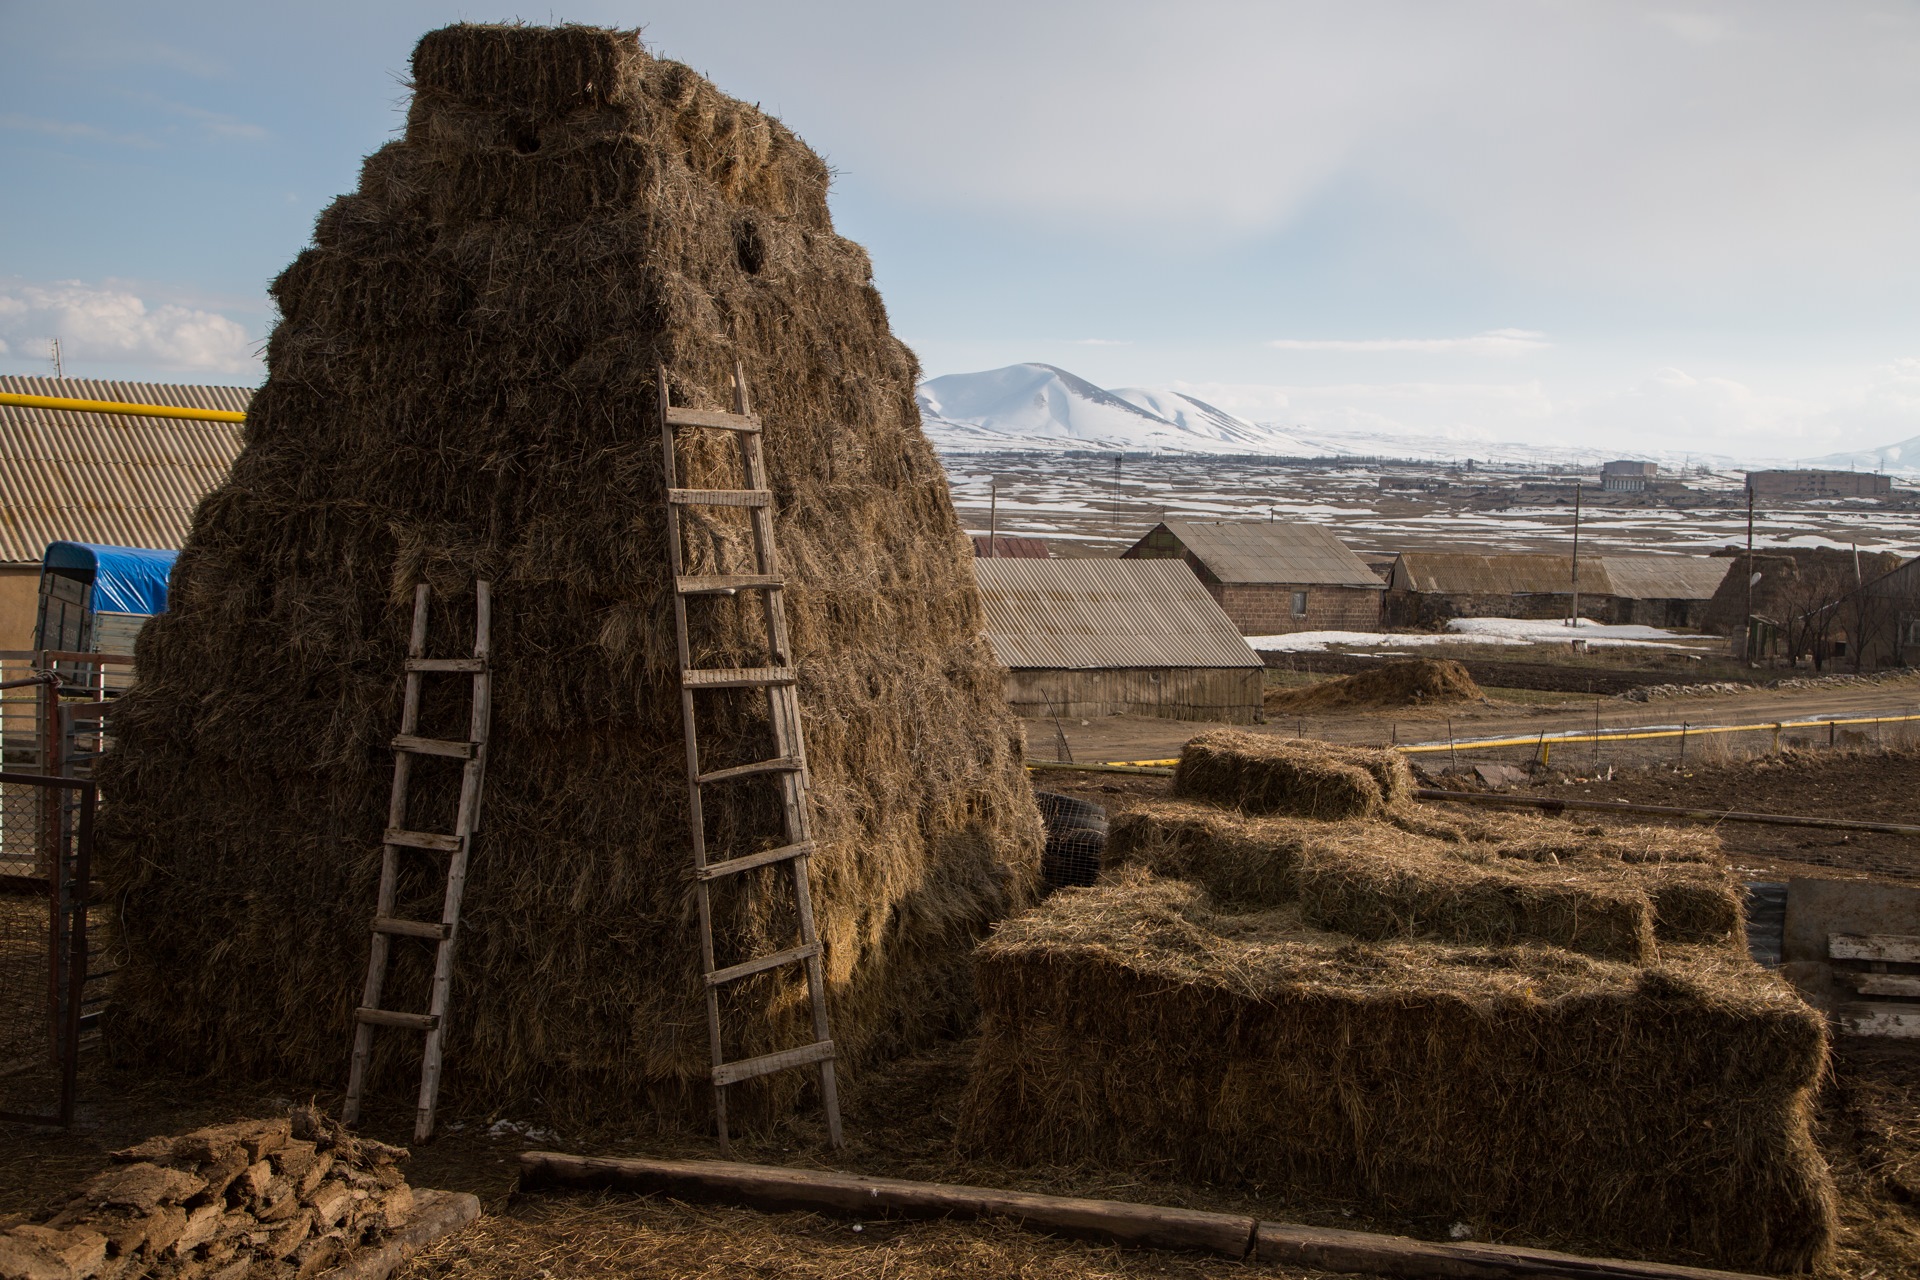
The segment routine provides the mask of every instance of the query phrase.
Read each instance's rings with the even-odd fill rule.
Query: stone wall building
[[[1381,624],[1381,597],[1387,585],[1325,527],[1306,523],[1164,520],[1121,556],[1125,559],[1183,559],[1243,634],[1256,636],[1320,630],[1377,631]]]

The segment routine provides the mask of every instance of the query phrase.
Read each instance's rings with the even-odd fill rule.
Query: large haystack
[[[1063,893],[1003,925],[976,955],[984,1018],[961,1140],[976,1152],[1053,1165],[1085,1160],[1372,1200],[1391,1211],[1449,1215],[1500,1232],[1519,1229],[1580,1246],[1683,1254],[1766,1270],[1804,1268],[1828,1250],[1834,1225],[1829,1178],[1809,1135],[1810,1097],[1825,1065],[1825,1024],[1748,955],[1731,873],[1711,834],[1634,828],[1606,833],[1525,816],[1438,813],[1409,803],[1385,754],[1215,732],[1189,743],[1174,784],[1192,798],[1138,804],[1113,820],[1103,883]],[[1340,786],[1368,803],[1344,808],[1327,800]]]
[[[467,892],[448,1055],[449,1103],[698,1112],[708,1100],[657,424],[655,364],[666,365],[675,403],[724,409],[734,361],[743,362],[765,435],[814,787],[814,888],[842,1062],[858,1063],[940,1027],[969,999],[962,965],[971,940],[1028,892],[1042,837],[944,478],[917,422],[913,355],[891,335],[865,252],[831,230],[825,164],[782,125],[617,31],[456,25],[419,42],[406,136],[376,152],[273,289],[282,313],[233,477],[200,508],[173,582],[172,609],[142,634],[139,689],[123,706],[106,784],[115,801],[103,859],[131,953],[116,1000],[112,1044],[134,1059],[326,1084],[341,1082],[366,958],[412,584],[436,587],[436,651],[458,655],[471,644],[473,579],[494,583],[494,712],[484,817]],[[730,1058],[805,1041],[804,986],[794,967],[732,987]],[[722,961],[791,945],[784,870],[744,874],[718,902]],[[739,783],[706,795],[712,846],[740,853],[779,842],[772,787]],[[752,600],[696,600],[693,643],[701,666],[761,663]],[[750,699],[702,699],[708,768],[772,755]],[[746,525],[721,513],[688,523],[693,572],[743,572]],[[740,488],[727,440],[686,449],[682,485]],[[456,777],[416,770],[414,827],[448,830]],[[381,1034],[375,1084],[404,1094],[418,1065],[418,1036]],[[462,737],[466,682],[454,679],[429,700],[423,733]],[[404,947],[388,1006],[422,1009],[429,951]],[[423,857],[403,887],[407,915],[437,913],[438,869]]]

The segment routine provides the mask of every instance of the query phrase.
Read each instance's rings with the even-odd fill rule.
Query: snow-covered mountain
[[[1866,450],[1836,453],[1817,458],[1804,460],[1800,465],[1823,468],[1877,471],[1901,475],[1920,474],[1920,435],[1900,442]]]
[[[1247,422],[1202,401],[1173,391],[1128,388],[1109,392],[1055,365],[1029,363],[975,373],[947,375],[922,383],[916,393],[929,439],[942,451],[1045,450],[1156,451],[1199,453],[1298,455],[1320,451],[1291,436]]]

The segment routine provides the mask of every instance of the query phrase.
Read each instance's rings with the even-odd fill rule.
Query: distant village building
[[[1244,723],[1256,721],[1262,705],[1264,665],[1193,573],[1177,562],[1152,560],[981,558],[974,564],[991,647],[998,662],[1008,669],[1007,697],[1016,714],[1031,717],[1086,717],[1121,714]]]
[[[1871,472],[1807,469],[1748,471],[1745,488],[1757,498],[1834,498],[1887,496],[1892,490],[1889,476]]]
[[[180,549],[198,501],[224,480],[241,446],[241,424],[0,406],[0,650],[26,650],[34,644],[42,560],[49,544],[63,542],[170,551]],[[14,394],[245,412],[252,395],[251,388],[114,382],[66,378],[0,376],[0,391]]]
[[[1495,554],[1407,552],[1396,558],[1385,601],[1387,624],[1399,627],[1434,627],[1459,617],[1563,618],[1570,615],[1576,585],[1572,556],[1540,553]],[[1704,557],[1670,556],[1581,556],[1579,563],[1578,591],[1580,616],[1605,623],[1684,627],[1700,626],[1708,602],[1725,577],[1725,561]]]
[[[1295,522],[1165,520],[1121,556],[1129,560],[1179,559],[1185,562],[1243,635],[1269,635],[1312,630],[1375,631],[1381,624],[1381,599],[1386,584],[1324,526]]]
[[[1862,666],[1920,666],[1920,558],[1916,558],[1868,583],[1865,588],[1865,625],[1861,627]]]
[[[1622,460],[1604,463],[1602,471],[1602,490],[1608,492],[1643,492],[1651,488],[1658,474],[1657,463],[1641,461]]]
[[[1044,538],[1027,536],[997,535],[971,535],[970,539],[976,557],[1048,559],[1052,555]]]

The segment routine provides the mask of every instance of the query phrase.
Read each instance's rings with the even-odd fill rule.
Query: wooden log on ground
[[[340,1265],[322,1273],[316,1280],[383,1280],[427,1246],[472,1223],[480,1215],[480,1202],[474,1194],[415,1189],[416,1211],[407,1224],[392,1233],[379,1247],[356,1253]]]
[[[609,1189],[778,1210],[834,1211],[871,1217],[898,1216],[927,1218],[1001,1216],[1047,1232],[1168,1249],[1206,1251],[1243,1259],[1251,1248],[1256,1219],[1247,1216],[933,1183],[728,1162],[585,1157],[532,1150],[521,1155],[521,1188]]]
[[[1657,1263],[1598,1258],[1477,1243],[1451,1243],[1259,1221],[1247,1216],[914,1181],[729,1162],[586,1157],[532,1150],[521,1155],[521,1188],[607,1189],[777,1210],[829,1211],[874,1217],[968,1218],[997,1215],[1046,1232],[1141,1246],[1202,1251],[1339,1272],[1461,1280],[1757,1280],[1744,1274]]]
[[[1253,1258],[1259,1262],[1311,1267],[1327,1271],[1449,1280],[1758,1280],[1749,1274],[1661,1263],[1589,1257],[1520,1247],[1468,1242],[1440,1242],[1351,1231],[1262,1222],[1257,1229]]]

